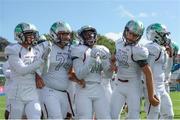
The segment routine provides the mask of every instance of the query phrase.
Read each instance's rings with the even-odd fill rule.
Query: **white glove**
[[[46,47],[44,51],[44,52],[41,57],[43,59],[41,60],[47,61],[50,51],[51,53],[51,48],[50,47]]]

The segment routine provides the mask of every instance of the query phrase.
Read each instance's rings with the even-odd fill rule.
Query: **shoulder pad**
[[[148,58],[149,53],[147,48],[142,45],[141,45],[137,44],[139,45],[134,46],[133,51],[133,58],[135,61],[142,60],[147,60]]]
[[[144,46],[147,47],[148,51],[149,51],[149,55],[158,56],[161,50],[161,49],[157,44],[152,42],[153,43],[149,43]]]
[[[9,56],[10,55],[18,55],[20,50],[22,46],[21,46],[18,44],[12,44],[8,45],[5,49],[5,55]]]
[[[75,46],[71,48],[71,56],[74,57],[83,58],[84,56],[85,51],[89,48],[88,47],[84,45],[77,45],[79,46]]]

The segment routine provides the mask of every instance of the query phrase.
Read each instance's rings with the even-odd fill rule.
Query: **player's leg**
[[[119,119],[120,115],[120,114],[125,103],[125,97],[121,94],[119,92],[117,87],[116,87],[112,94],[111,99],[110,107],[111,117],[113,119]]]
[[[91,98],[87,95],[83,94],[84,95],[78,95],[78,93],[75,97],[75,103],[76,111],[77,119],[92,119],[93,117],[92,106],[92,102]]]
[[[174,115],[172,102],[170,97],[168,93],[166,91],[165,94],[162,95],[161,100],[161,110],[160,114],[162,119],[171,119],[169,120],[173,119]]]
[[[10,102],[7,96],[6,98],[6,108],[4,114],[4,118],[7,120],[9,118],[10,106]]]
[[[40,119],[41,117],[41,108],[39,100],[34,100],[32,101],[31,101],[27,103],[26,103],[25,107],[25,111],[27,119]]]
[[[141,93],[137,90],[133,89],[135,90],[132,89],[132,91],[130,90],[128,95],[127,98],[128,112],[128,119],[139,119],[140,117],[140,113],[139,115],[140,111],[140,105]]]
[[[9,100],[10,102],[10,109],[9,113],[10,111],[9,118],[10,119],[21,119],[23,115],[24,111],[24,103],[22,101],[18,100],[11,99]]]
[[[93,101],[93,105],[97,120],[98,119],[111,119],[110,110],[110,105],[107,99],[103,90],[101,92],[100,90],[100,95],[96,97],[98,98]]]
[[[127,90],[127,100],[128,110],[128,114],[127,118],[130,119],[139,119],[140,117],[140,101],[142,93],[142,82],[139,80],[131,80],[133,81],[129,81],[128,86],[129,87],[131,88],[125,90]]]
[[[67,118],[72,118],[73,117],[73,113],[72,113],[73,111],[75,115],[75,99],[74,101],[75,97],[76,85],[76,83],[75,82],[71,82],[67,90],[68,93],[70,97],[70,101],[69,100],[68,98],[68,109]],[[71,104],[71,106],[69,105]],[[71,101],[71,103],[70,102]]]
[[[71,108],[70,105],[72,103],[68,103],[71,102],[70,97],[67,92],[60,92],[58,97],[60,98],[60,106],[63,118],[66,118],[67,116],[67,112],[69,116],[71,112],[72,112],[70,108]],[[69,100],[68,98],[69,96]]]
[[[45,87],[44,86],[42,93],[43,97],[43,101],[46,109],[47,115],[49,119],[63,119],[63,117],[61,109],[59,94],[57,93],[61,92],[60,93],[62,92],[58,91]]]
[[[112,96],[112,91],[111,86],[109,81],[107,84],[102,84],[105,94],[105,96],[107,99],[110,104],[111,94]]]

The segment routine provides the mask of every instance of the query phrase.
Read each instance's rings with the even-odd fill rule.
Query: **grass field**
[[[171,92],[170,95],[172,99],[174,112],[175,114],[174,119],[180,119],[180,92]],[[4,115],[5,103],[5,96],[0,96],[0,119],[4,119]],[[141,118],[144,119],[146,118],[145,113],[143,110],[143,109],[142,107]],[[121,114],[123,114],[122,117],[123,119],[124,117],[124,113]]]

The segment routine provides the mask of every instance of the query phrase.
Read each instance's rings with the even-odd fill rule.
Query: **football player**
[[[12,83],[12,88],[10,89],[8,97],[10,102],[10,119],[21,119],[23,115],[23,113],[25,113],[27,118],[30,119],[40,119],[41,113],[41,108],[40,106],[38,92],[37,92],[35,80],[36,70],[40,68],[41,64],[42,66],[45,60],[46,60],[49,53],[49,49],[44,50],[43,54],[38,52],[40,51],[36,51],[33,46],[33,41],[34,41],[39,38],[38,30],[37,29],[33,24],[27,23],[19,23],[15,28],[14,32],[15,36],[15,41],[16,39],[18,43],[12,44],[6,47],[5,49],[5,53],[8,57],[8,61],[11,72],[10,76],[13,78]]]
[[[130,119],[138,119],[140,118],[139,111],[140,113],[140,109],[141,89],[142,91],[141,82],[141,72],[143,72],[146,77],[146,81],[148,89],[148,91],[149,101],[155,106],[159,104],[159,102],[154,95],[152,80],[152,75],[151,70],[147,62],[148,56],[148,49],[139,44],[139,42],[142,36],[144,31],[144,27],[142,23],[142,22],[134,20],[129,20],[125,26],[122,38],[119,39],[116,43],[116,52],[114,57],[115,57],[117,64],[117,84],[118,84],[113,91],[111,99],[111,113],[112,119],[118,119],[119,117],[119,112],[121,112],[123,107],[125,103],[126,102],[128,106],[128,114],[127,118]]]
[[[95,111],[96,118],[99,119],[110,119],[110,113],[108,101],[105,96],[105,93],[102,85],[101,84],[101,76],[102,76],[101,72],[103,71],[105,75],[111,76],[110,63],[110,53],[108,49],[104,46],[100,45],[95,45],[97,41],[97,32],[95,28],[91,26],[83,26],[78,30],[78,34],[81,42],[81,45],[77,46],[76,48],[72,49],[73,67],[76,75],[79,80],[84,80],[85,82],[85,87],[79,86],[77,86],[75,98],[76,111],[77,119],[92,119]]]
[[[146,30],[147,39],[153,42],[148,43],[146,46],[148,48],[149,52],[148,63],[150,64],[153,74],[155,90],[155,93],[160,101],[160,104],[157,106],[151,106],[151,104],[147,99],[146,109],[147,115],[147,119],[158,119],[158,117],[161,110],[161,118],[166,119],[173,119],[174,114],[173,112],[173,108],[171,99],[169,95],[165,89],[165,83],[164,85],[165,77],[165,73],[167,58],[166,56],[165,45],[170,42],[169,41],[168,37],[170,33],[169,31],[168,33],[166,26],[163,25],[159,23],[154,23],[150,25],[149,25]]]

